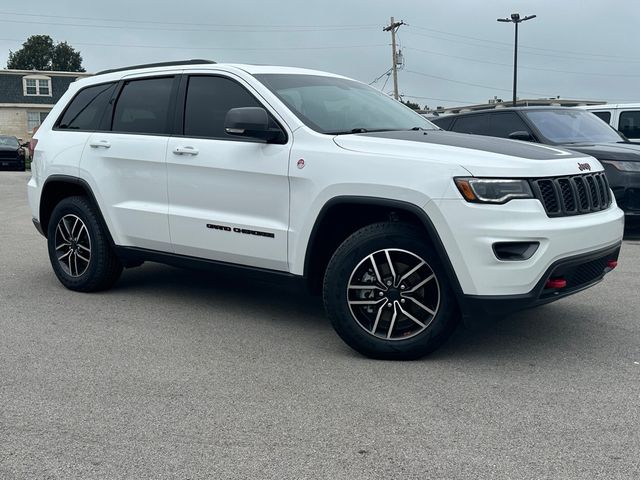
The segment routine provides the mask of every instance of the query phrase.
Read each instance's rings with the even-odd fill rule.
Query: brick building
[[[40,125],[54,105],[66,91],[71,83],[77,79],[90,75],[86,73],[25,70],[0,70],[0,135],[10,135],[26,140],[30,139],[34,128]]]

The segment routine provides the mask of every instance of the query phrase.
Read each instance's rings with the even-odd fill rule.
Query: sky
[[[286,65],[329,71],[368,83],[390,94],[393,80],[386,74],[391,65],[391,36],[383,30],[392,16],[406,23],[397,31],[404,64],[398,74],[399,91],[403,98],[430,107],[483,103],[495,97],[507,100],[512,97],[514,25],[495,21],[512,13],[538,16],[519,26],[518,75],[518,98],[558,97],[616,102],[640,102],[640,54],[637,47],[637,30],[640,23],[640,3],[636,0],[476,0],[314,1],[254,0],[229,1],[182,0],[178,2],[119,0],[104,2],[57,0],[4,0],[0,6],[0,64],[5,67],[9,51],[17,51],[29,35],[48,34],[56,41],[66,41],[82,53],[84,68],[89,72],[134,64],[204,57],[218,62]]]

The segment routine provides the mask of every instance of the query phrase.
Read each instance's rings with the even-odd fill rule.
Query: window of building
[[[52,96],[51,82],[51,78],[49,77],[38,75],[31,75],[23,77],[23,94],[26,96]]]
[[[165,78],[156,78],[128,81],[123,87],[116,104],[113,117],[112,130],[116,132],[147,134],[167,134],[169,122],[168,118],[170,98],[174,77]]]
[[[627,138],[634,139],[640,138],[640,111],[625,111],[620,113],[619,124],[619,131],[624,134]]]
[[[33,132],[33,129],[40,126],[47,116],[49,112],[41,111],[27,111],[27,130],[29,133]]]
[[[116,83],[109,83],[88,87],[82,90],[75,96],[58,121],[56,126],[58,129],[81,130],[96,130],[100,128],[100,121],[107,106],[115,90]]]
[[[224,129],[224,121],[227,113],[231,108],[248,107],[261,107],[260,103],[240,85],[234,81],[223,77],[207,76],[190,76],[188,85],[185,109],[184,134],[188,136],[218,138],[230,138]]]

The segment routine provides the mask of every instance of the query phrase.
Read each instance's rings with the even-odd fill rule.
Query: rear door
[[[171,251],[171,242],[169,236],[166,155],[168,137],[175,109],[178,76],[170,74],[156,75],[126,79],[120,82],[103,121],[103,130],[92,134],[85,149],[80,167],[82,176],[89,180],[103,211],[115,242],[120,245],[164,251]]]
[[[202,74],[184,75],[180,89],[178,111],[182,112],[177,133],[169,140],[167,157],[169,200],[169,223],[175,252],[185,255],[278,270],[287,270],[287,239],[289,216],[288,160],[291,148],[291,136],[289,132],[285,144],[269,144],[262,141],[228,135],[223,128],[226,114],[231,108],[246,107],[263,107],[270,113],[272,123],[285,130],[284,123],[250,86],[237,77],[226,75]]]

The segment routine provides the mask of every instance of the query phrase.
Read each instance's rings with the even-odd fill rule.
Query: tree
[[[24,42],[21,49],[15,52],[10,51],[7,66],[8,69],[56,71],[62,71],[83,72],[86,70],[82,66],[82,58],[79,51],[77,51],[66,42],[60,42],[56,44],[50,36],[46,35],[33,35]]]
[[[420,110],[421,108],[419,104],[412,102],[408,100],[406,101],[402,100],[402,103],[410,108],[414,110]]]

